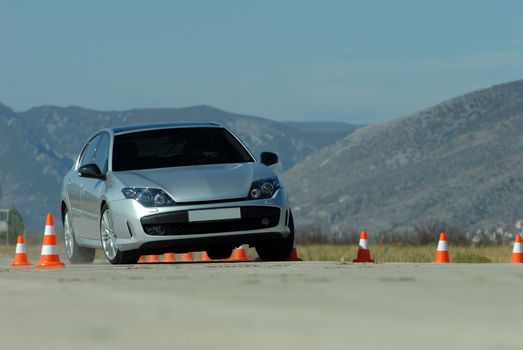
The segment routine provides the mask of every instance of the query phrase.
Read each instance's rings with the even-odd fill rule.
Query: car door
[[[84,178],[81,194],[81,205],[84,211],[83,224],[85,228],[86,237],[93,239],[100,239],[99,225],[100,223],[101,198],[106,188],[106,184],[104,179],[88,178]],[[110,138],[107,133],[103,133],[99,143],[96,148],[94,156],[91,162],[97,165],[105,176],[108,166],[108,159],[110,142]]]
[[[87,179],[83,177],[76,171],[71,177],[69,184],[69,194],[71,207],[72,218],[76,236],[77,235],[84,238],[89,238],[89,230],[86,226],[87,221],[86,216],[86,209],[84,208],[82,198],[85,191],[85,183]],[[85,147],[78,163],[78,168],[85,165],[94,163],[93,162],[97,147],[103,135],[99,134],[91,139]]]
[[[73,172],[71,176],[68,179],[67,186],[67,190],[69,202],[69,211],[71,216],[71,220],[74,227],[74,231],[78,234],[79,233],[75,225],[80,222],[79,216],[81,215],[81,210],[80,203],[81,193],[82,179],[77,172]]]

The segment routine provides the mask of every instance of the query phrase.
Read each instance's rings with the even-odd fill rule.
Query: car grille
[[[269,228],[277,226],[280,219],[280,209],[273,207],[249,206],[251,207],[241,207],[241,219],[231,220],[225,220],[206,222],[188,222],[186,212],[176,212],[176,217],[173,216],[173,222],[166,222],[170,220],[165,215],[159,216],[157,221],[154,216],[149,216],[142,219],[142,226],[146,234],[156,236],[174,236],[200,234],[207,234],[228,232],[245,231]]]

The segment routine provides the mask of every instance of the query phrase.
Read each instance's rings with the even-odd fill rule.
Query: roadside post
[[[6,234],[6,242],[5,240],[7,247],[9,244],[9,210],[7,209],[0,209],[0,232],[5,232]]]

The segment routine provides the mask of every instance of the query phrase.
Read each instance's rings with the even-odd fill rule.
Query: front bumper
[[[134,200],[128,199],[109,202],[119,249],[123,251],[134,250],[139,250],[144,254],[159,254],[165,252],[171,252],[180,253],[188,251],[197,251],[208,250],[214,247],[235,247],[243,244],[256,245],[276,239],[289,237],[290,231],[288,226],[289,214],[290,209],[287,202],[287,195],[284,188],[281,188],[273,198],[258,200],[240,200],[192,205],[180,205],[162,208],[146,208]],[[200,222],[188,222],[188,212],[192,210],[231,208],[240,208],[241,214],[241,219]]]

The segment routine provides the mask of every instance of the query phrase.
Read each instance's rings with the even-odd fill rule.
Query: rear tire
[[[134,251],[120,251],[117,246],[117,241],[114,229],[111,211],[105,203],[101,212],[102,213],[100,223],[100,235],[104,252],[109,262],[114,265],[125,264],[134,264],[138,262],[139,257],[139,253]]]
[[[69,210],[66,208],[63,214],[62,220],[63,224],[64,244],[66,255],[70,263],[75,264],[85,264],[92,263],[94,259],[95,255],[95,249],[83,247],[78,245],[76,241],[73,225],[70,216]]]
[[[271,242],[272,243],[256,246],[256,251],[259,257],[263,261],[284,261],[288,259],[292,251],[294,243],[294,224],[293,217],[291,211],[289,219],[289,228],[291,232],[287,238],[278,239]]]

